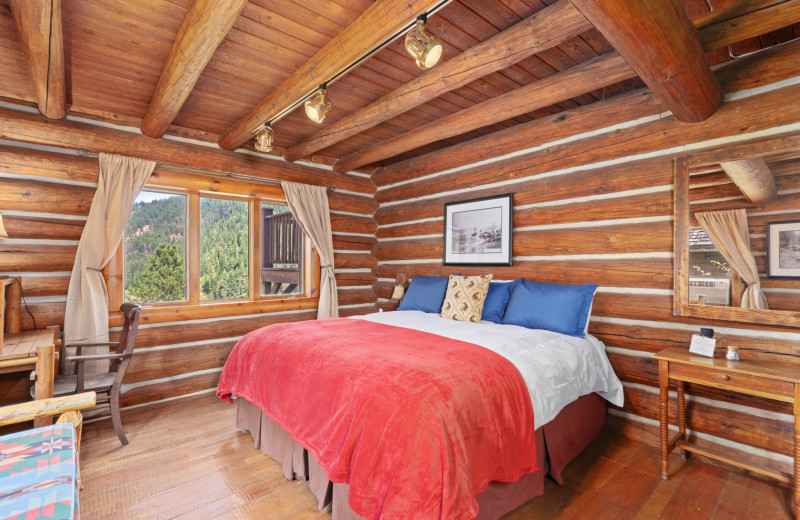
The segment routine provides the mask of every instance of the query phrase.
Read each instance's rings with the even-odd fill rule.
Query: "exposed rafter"
[[[585,93],[595,89],[635,77],[635,73],[617,53],[610,53],[577,65],[566,70],[455,113],[444,117],[376,145],[339,159],[333,165],[334,171],[344,172],[394,156],[432,142],[458,135],[524,114]]]
[[[158,138],[164,134],[177,115],[212,56],[235,22],[248,0],[194,0],[189,9],[180,27],[141,125],[142,132],[149,137]]]
[[[328,81],[336,74],[345,69],[369,51],[377,47],[404,28],[418,16],[439,4],[441,0],[407,0],[400,2],[393,0],[377,0],[359,18],[331,40],[292,74],[267,97],[219,137],[220,148],[232,150],[246,143],[252,136],[252,131],[297,101],[315,90],[319,85]]]
[[[722,162],[720,165],[727,175],[737,186],[751,203],[756,206],[762,205],[774,199],[777,193],[777,188],[771,170],[763,158],[753,158]]]
[[[60,0],[10,0],[10,5],[18,32],[26,55],[39,109],[42,114],[49,118],[58,119],[66,116],[66,88],[64,66],[64,55]]]
[[[442,149],[381,167],[373,173],[372,179],[380,186],[408,180],[413,177],[422,176],[536,146],[583,132],[588,132],[645,116],[657,114],[664,111],[663,105],[650,90],[645,88],[619,95],[599,103],[593,103],[489,134]],[[796,41],[733,61],[714,72],[725,92],[733,92],[794,77],[800,74],[800,62],[796,58],[800,53],[800,39]]]
[[[724,8],[718,9],[694,21],[696,28],[701,29],[700,39],[704,51],[710,51],[749,38],[756,37],[798,22],[800,18],[800,0],[742,0]]]
[[[575,5],[625,59],[641,78],[665,103],[678,120],[685,122],[700,122],[711,116],[721,104],[723,99],[722,90],[707,65],[698,33],[688,16],[680,0],[572,0]]]
[[[534,54],[556,46],[589,29],[591,25],[569,0],[560,1],[540,11],[500,33],[470,48],[459,55],[428,71],[363,108],[323,128],[313,136],[302,142],[288,148],[285,158],[290,161],[295,161],[379,124],[443,94],[489,74],[506,68]]]

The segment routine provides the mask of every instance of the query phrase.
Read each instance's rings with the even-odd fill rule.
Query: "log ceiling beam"
[[[338,188],[367,195],[373,194],[376,189],[370,178],[336,174],[327,169],[315,168],[283,161],[221,150],[216,148],[162,139],[152,139],[142,135],[70,120],[49,121],[35,114],[0,108],[0,138],[23,142],[69,149],[83,149],[93,152],[116,153],[173,165],[217,172],[242,174],[273,180],[284,180]]]
[[[760,206],[774,199],[777,194],[777,189],[772,172],[763,158],[753,158],[721,162],[720,166],[746,197],[754,206]]]
[[[625,59],[638,75],[665,103],[678,120],[689,123],[703,121],[712,115],[723,102],[723,94],[705,59],[698,32],[689,18],[680,0],[572,0],[575,5]]]
[[[153,138],[161,138],[179,112],[217,48],[229,32],[248,0],[194,0],[189,8],[178,32],[141,125],[142,133]]]
[[[664,112],[663,103],[648,89],[644,88],[615,96],[600,103],[592,103],[515,126],[435,151],[378,168],[371,177],[379,187],[410,180],[419,177],[538,146],[573,135],[605,128],[623,122]],[[725,92],[735,92],[758,87],[800,75],[800,62],[796,59],[800,52],[800,39],[789,43],[729,62],[714,72]],[[762,115],[769,119],[771,113]],[[665,147],[677,144],[670,142]],[[682,129],[670,132],[687,131]],[[553,152],[550,146],[547,153]]]
[[[694,20],[694,24],[700,31],[700,40],[704,51],[708,52],[727,45],[774,31],[800,21],[800,0],[743,0],[721,9],[715,10],[704,16]]]
[[[356,20],[331,40],[293,73],[267,97],[220,136],[218,145],[225,150],[234,150],[252,138],[252,132],[259,126],[273,118],[288,107],[309,94],[360,58],[366,53],[379,46],[412,22],[419,16],[438,4],[441,0],[377,0]]]
[[[536,146],[548,142],[584,132],[591,131],[665,111],[663,105],[649,89],[641,89],[607,99],[602,103],[594,103],[518,125],[445,148],[378,168],[371,176],[378,186],[382,186],[405,180],[410,176],[421,176]],[[757,87],[800,75],[800,65],[796,57],[800,51],[800,40],[725,63],[724,67],[716,70],[715,75],[726,93]]]
[[[360,151],[337,160],[333,166],[334,171],[341,173],[397,155],[435,141],[458,135],[524,114],[614,83],[633,78],[636,74],[620,55],[613,52],[582,63],[563,71],[439,119]]]
[[[61,9],[61,0],[9,0],[15,23],[27,60],[39,110],[45,116],[52,119],[63,119],[66,114],[66,86],[64,66],[64,56]]]
[[[590,29],[591,25],[569,0],[559,0],[502,32],[470,48],[459,55],[424,73],[365,107],[323,128],[310,138],[287,149],[286,159],[293,162],[379,124],[439,96],[487,75],[504,69],[534,54],[556,46]]]

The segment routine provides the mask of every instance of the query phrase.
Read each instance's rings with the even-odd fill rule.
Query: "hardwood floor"
[[[86,425],[82,447],[82,474],[81,511],[83,520],[233,519],[283,520],[330,519],[329,513],[317,511],[313,497],[302,482],[285,480],[278,464],[254,448],[249,433],[238,430],[234,424],[235,408],[210,394],[124,411],[123,420],[130,445],[122,447],[108,421]],[[710,519],[789,520],[790,489],[723,468],[691,460],[681,465],[675,453],[673,476],[668,482],[660,480],[657,448],[605,430],[590,448],[569,465],[564,475],[567,485],[559,486],[547,479],[544,494],[505,516],[503,520],[542,519],[699,520]]]

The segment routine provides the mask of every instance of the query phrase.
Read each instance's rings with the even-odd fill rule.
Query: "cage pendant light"
[[[439,61],[443,49],[441,40],[432,35],[425,30],[425,18],[417,19],[416,24],[406,36],[405,41],[405,47],[411,56],[415,58],[417,66],[423,71],[432,67]]]
[[[325,88],[320,88],[314,95],[305,102],[305,111],[310,120],[320,124],[325,119],[326,115],[332,108],[333,104],[327,96]]]
[[[271,152],[273,148],[274,136],[274,132],[268,122],[259,128],[256,132],[256,137],[255,150],[262,152]]]

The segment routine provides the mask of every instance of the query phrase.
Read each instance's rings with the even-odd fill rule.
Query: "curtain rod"
[[[229,178],[252,181],[265,184],[272,184],[280,186],[281,181],[273,179],[250,175],[201,169],[193,167],[176,165],[158,162],[156,163],[174,169],[193,171],[200,173]],[[94,158],[99,158],[99,153],[90,151],[83,148],[78,148],[78,156]],[[337,188],[330,186],[326,187],[327,192],[335,192]]]

